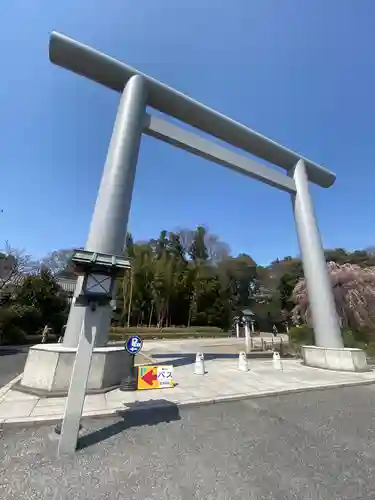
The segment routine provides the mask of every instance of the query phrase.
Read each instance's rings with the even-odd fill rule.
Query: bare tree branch
[[[210,261],[215,264],[228,258],[230,254],[230,249],[228,245],[219,239],[218,235],[207,233],[205,240],[205,242]]]
[[[195,234],[194,230],[189,229],[185,228],[179,228],[174,232],[179,235],[181,243],[185,251],[188,252],[188,250],[191,246],[194,239],[194,234]]]
[[[0,255],[0,291],[5,289],[8,285],[15,284],[24,276],[35,271],[35,264],[32,260],[31,256],[23,250],[14,248],[6,241],[4,250]]]
[[[48,268],[54,276],[69,276],[74,275],[73,270],[71,266],[71,258],[73,254],[74,250],[72,249],[61,249],[50,253],[45,257],[41,260],[41,265]]]

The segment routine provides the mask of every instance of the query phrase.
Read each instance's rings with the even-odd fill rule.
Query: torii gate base
[[[319,165],[284,147],[177,91],[128,66],[61,34],[53,33],[50,42],[50,60],[56,64],[79,74],[120,93],[120,102],[85,250],[119,256],[123,249],[134,183],[139,147],[143,133],[158,139],[287,192],[291,197],[310,303],[312,320],[317,346],[304,346],[303,357],[306,365],[327,369],[352,371],[365,370],[367,366],[365,353],[357,349],[344,349],[320,236],[309,190],[309,181],[328,188],[335,182],[335,175]],[[85,311],[83,307],[76,307],[73,299],[63,345],[35,346],[30,349],[21,385],[31,390],[66,391],[72,368],[72,363],[81,333]],[[112,309],[104,306],[96,315],[95,323],[97,334],[89,387],[102,390],[121,381],[128,367],[126,349],[107,345]],[[158,116],[148,114],[147,105],[255,156],[283,168],[288,175],[259,163],[248,156],[239,154]],[[75,297],[81,293],[82,280],[78,278]]]
[[[42,397],[62,397],[68,394],[73,367],[78,347],[67,347],[60,343],[54,344],[41,344],[30,347],[22,378],[16,389]],[[87,385],[87,394],[100,394],[119,387],[122,379],[130,374],[132,369],[132,359],[123,346],[115,345],[101,347],[95,347],[93,353]]]
[[[302,358],[305,365],[318,368],[341,371],[370,371],[367,362],[366,354],[363,350],[354,348],[331,348],[315,346],[302,346]]]

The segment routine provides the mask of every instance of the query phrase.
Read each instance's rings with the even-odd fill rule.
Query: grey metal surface
[[[148,115],[144,133],[179,148],[223,166],[282,190],[291,193],[295,193],[295,181],[286,175],[271,168],[260,164],[252,159],[239,154],[173,124],[161,118]]]
[[[92,311],[91,309],[86,307],[84,320],[73,367],[62,426],[58,449],[58,455],[71,454],[76,451],[77,441],[86,392],[87,384],[91,363],[97,329],[95,317],[99,310]]]
[[[335,306],[330,279],[328,275],[324,252],[311,198],[309,188],[304,161],[300,160],[295,167],[293,175],[297,191],[296,195],[292,195],[292,201],[300,249],[302,258],[304,273],[308,289],[308,294],[315,337],[316,345],[324,347],[343,347],[343,343]]]
[[[287,170],[291,170],[300,158],[305,159],[309,180],[323,187],[330,187],[335,182],[335,174],[311,161],[212,109],[125,64],[118,61],[92,48],[59,33],[53,32],[50,39],[49,53],[51,61],[56,64],[99,83],[121,93],[127,81],[134,75],[143,75],[149,91],[148,104],[154,108],[170,115],[269,162],[279,166]]]
[[[374,385],[352,388],[312,392],[233,403],[219,404],[181,411],[179,416],[163,415],[156,411],[119,420],[101,420],[84,423],[84,437],[81,443],[86,446],[74,456],[56,458],[57,439],[52,426],[30,429],[4,429],[0,449],[0,495],[3,500],[19,500],[25,498],[36,500],[155,500],[373,500],[375,496],[375,423],[373,416]]]
[[[136,75],[128,81],[121,97],[111,140],[92,219],[89,234],[85,248],[86,250],[108,254],[121,255],[123,250],[133,190],[137,160],[141,139],[146,107],[147,93],[143,77]],[[71,346],[77,346],[83,320],[83,308],[72,304],[67,325],[64,341],[64,345]],[[98,314],[98,332],[96,345],[101,346],[106,344],[112,312],[111,306],[100,307]],[[75,295],[79,295],[82,285],[82,280],[78,278]]]
[[[136,167],[146,107],[147,93],[144,79],[140,76],[134,76],[127,83],[120,100],[119,106],[98,195],[87,241],[85,248],[87,250],[104,253],[118,255],[122,254],[133,190]]]

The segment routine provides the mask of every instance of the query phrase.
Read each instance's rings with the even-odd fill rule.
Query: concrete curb
[[[6,395],[12,388],[12,387],[20,381],[23,375],[23,373],[21,373],[14,378],[4,386],[0,388],[0,403],[2,402]]]
[[[107,410],[94,410],[86,412],[82,417],[82,421],[112,417],[117,415],[122,416],[126,413],[132,413],[159,410],[176,407],[182,409],[229,402],[233,402],[266,397],[276,397],[296,393],[300,393],[312,391],[320,391],[340,388],[371,385],[375,384],[375,380],[368,380],[364,381],[359,381],[339,383],[327,385],[315,386],[281,390],[272,390],[251,394],[240,393],[231,395],[214,398],[203,398],[176,403],[167,401],[163,402],[157,401],[152,405],[152,401],[141,403],[132,408],[118,408]],[[21,427],[25,428],[35,426],[50,425],[60,423],[62,419],[62,415],[47,415],[36,417],[21,417],[0,421],[0,428],[6,429],[10,428]]]
[[[140,354],[147,359],[148,362],[154,364],[157,362],[149,355],[141,352]]]

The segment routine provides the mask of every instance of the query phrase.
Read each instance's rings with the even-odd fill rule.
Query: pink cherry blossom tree
[[[328,262],[327,267],[332,286],[333,293],[338,317],[341,327],[354,329],[366,327],[367,328],[375,328],[375,267],[363,268],[357,265],[351,264],[346,264],[340,265],[334,262]],[[293,310],[293,319],[296,324],[301,320],[307,324],[311,324],[311,317],[306,282],[303,277],[296,285],[293,292],[293,300],[296,305]]]

